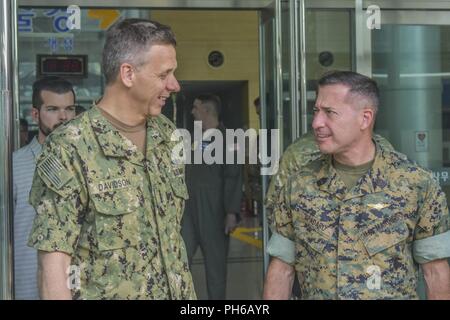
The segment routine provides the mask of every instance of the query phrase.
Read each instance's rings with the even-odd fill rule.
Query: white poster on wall
[[[429,135],[428,131],[416,131],[415,134],[415,148],[416,152],[428,152],[428,141]]]

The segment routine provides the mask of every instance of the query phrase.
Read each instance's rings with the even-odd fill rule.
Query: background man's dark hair
[[[370,106],[377,112],[379,107],[379,90],[376,82],[368,77],[355,72],[349,71],[331,71],[326,73],[319,79],[318,84],[318,88],[322,86],[331,85],[336,85],[338,84],[343,85],[349,88],[349,93],[352,99],[355,94],[360,98],[365,98]]]
[[[68,92],[72,92],[75,101],[75,93],[72,84],[68,81],[62,78],[54,76],[49,76],[36,80],[33,85],[32,102],[32,106],[35,108],[40,109],[43,103],[41,92],[45,90],[45,91],[49,91],[58,94],[63,94]]]
[[[205,105],[210,108],[210,110],[214,113],[217,118],[220,118],[221,114],[222,107],[221,103],[221,99],[217,96],[213,94],[200,94],[202,95],[198,95],[195,99],[199,100],[203,105]]]
[[[22,118],[21,119],[20,117],[19,122],[22,130],[23,127],[24,130],[28,130],[28,121],[26,119]]]
[[[154,44],[176,46],[176,39],[170,27],[157,22],[143,19],[133,19],[120,20],[115,23],[108,29],[102,55],[102,67],[107,85],[113,83],[117,76],[119,71],[120,65],[124,63],[129,63],[136,67],[140,66],[146,62],[144,53]]]
[[[261,104],[260,97],[258,96],[259,97],[255,98],[253,102],[254,106],[260,106]]]
[[[85,111],[87,110],[81,105],[76,104],[78,105],[74,106],[77,108],[75,109],[76,115],[78,115],[84,112]]]

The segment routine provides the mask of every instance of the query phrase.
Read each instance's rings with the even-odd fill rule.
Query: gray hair
[[[319,79],[318,83],[318,87],[329,85],[343,85],[349,88],[349,93],[352,99],[356,95],[365,99],[369,107],[373,108],[375,114],[378,110],[380,102],[379,94],[379,90],[376,82],[370,78],[361,74],[355,72],[349,71],[331,71],[326,73]]]
[[[157,22],[143,19],[134,19],[128,19],[120,20],[112,25],[107,31],[105,44],[103,49],[102,58],[102,67],[105,78],[107,84],[113,83],[119,72],[120,66],[124,63],[129,63],[135,66],[140,66],[146,62],[143,53],[145,50],[149,50],[151,46],[155,44],[176,46],[176,39],[170,27]]]

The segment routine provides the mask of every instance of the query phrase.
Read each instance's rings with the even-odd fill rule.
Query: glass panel
[[[282,102],[282,118],[283,118],[281,131],[283,136],[283,146],[281,146],[281,151],[285,150],[292,142],[292,118],[293,118],[291,106],[291,77],[296,75],[291,75],[291,66],[292,62],[290,56],[292,35],[291,34],[291,23],[295,23],[291,20],[290,13],[289,2],[281,2],[281,13],[282,57],[282,74],[283,80],[282,87],[283,93]]]
[[[375,130],[388,139],[396,149],[421,165],[431,170],[435,179],[439,182],[448,199],[450,195],[450,66],[449,62],[450,48],[449,44],[450,34],[450,27],[437,25],[389,24],[384,24],[382,29],[372,31],[372,58],[373,76],[380,86],[381,104],[377,118]],[[418,285],[418,292],[421,298],[425,299],[425,285],[422,276]]]
[[[277,128],[276,97],[276,81],[275,77],[276,71],[276,67],[274,63],[276,54],[276,49],[274,45],[275,41],[274,37],[275,35],[275,19],[273,18],[264,23],[264,49],[265,57],[264,61],[265,77],[265,92],[261,94],[266,97],[266,122],[263,128],[269,129],[273,129]]]
[[[261,48],[260,53],[260,63],[261,81],[262,83],[260,96],[264,101],[265,104],[261,104],[261,128],[269,130],[277,128],[277,113],[276,106],[277,102],[276,95],[276,62],[275,19],[273,11],[260,11],[260,19],[261,23],[260,30],[260,44]],[[269,181],[269,176],[265,175],[260,175],[261,169],[261,165],[253,167],[253,179],[258,181],[260,191],[260,195],[254,204],[257,208],[257,213],[261,221],[263,228],[263,232],[262,236],[263,242],[268,240],[269,235],[269,229],[267,225],[267,219],[265,219],[265,207],[263,204]],[[270,150],[271,142],[270,135],[267,135],[267,150]],[[267,267],[269,257],[264,250],[265,268]],[[263,151],[258,146],[259,152]],[[265,250],[264,246],[261,247]]]
[[[27,120],[31,137],[37,130],[36,124],[32,121],[30,112],[31,108],[32,85],[36,78],[38,65],[37,60],[39,54],[52,55],[87,55],[87,77],[71,76],[64,76],[73,83],[78,103],[86,108],[90,107],[93,101],[103,95],[104,83],[101,73],[101,56],[104,40],[104,32],[110,24],[120,17],[127,18],[149,17],[149,10],[136,10],[132,9],[112,10],[81,9],[81,16],[80,30],[68,30],[67,23],[69,15],[65,8],[48,8],[44,9],[32,8],[20,8],[18,12],[18,41],[20,98],[20,118]]]
[[[13,116],[13,97],[15,92],[13,76],[16,76],[16,65],[17,61],[13,58],[14,52],[14,42],[15,32],[12,27],[11,18],[14,11],[15,13],[15,1],[2,1],[0,4],[0,109],[0,125],[2,129],[0,133],[0,299],[12,299],[13,295],[13,284],[11,276],[13,271],[12,250],[12,221],[13,221],[11,188],[12,184],[11,163],[11,152],[14,141],[11,128]]]
[[[313,9],[306,9],[306,70],[307,92],[307,115],[308,131],[310,131],[313,117],[313,107],[315,102],[317,81],[325,72],[332,70],[353,70],[352,27],[352,22],[353,16],[351,10]]]
[[[30,114],[33,82],[36,80],[37,54],[60,55],[88,55],[87,77],[67,77],[74,85],[78,102],[88,109],[92,102],[103,94],[104,82],[101,72],[101,54],[103,46],[105,29],[116,19],[120,17],[151,18],[171,26],[177,38],[178,68],[176,74],[183,88],[178,95],[169,101],[163,111],[170,119],[174,119],[178,127],[191,128],[192,119],[191,114],[193,98],[201,93],[214,93],[222,98],[223,121],[228,128],[253,128],[257,129],[253,101],[259,94],[258,26],[257,11],[152,10],[120,9],[97,10],[85,8],[81,8],[81,30],[66,32],[66,11],[60,8],[43,8],[22,8],[19,17],[19,25],[21,29],[19,35],[20,85],[20,117],[29,121],[31,131],[35,131],[38,127],[32,122]],[[226,286],[228,299],[256,299],[261,297],[263,280],[261,228],[257,217],[241,210],[242,224],[230,238],[227,264],[228,274]],[[205,275],[205,258],[198,249],[192,264],[195,285],[199,298],[208,299]],[[276,101],[273,78],[274,63],[273,23],[268,25],[269,31],[266,48],[270,62],[268,82],[268,104],[272,113]],[[208,56],[214,50],[223,53],[223,65],[215,66],[209,63]],[[273,128],[276,122],[276,116],[274,112],[269,118],[269,127]],[[22,232],[20,246],[25,247],[27,232]],[[204,239],[207,243],[211,239]]]
[[[423,166],[432,170],[435,177],[441,184],[447,196],[447,198],[450,194],[450,66],[449,62],[450,48],[449,44],[450,34],[450,26],[398,25],[385,25],[379,30],[372,30],[372,54],[373,76],[380,86],[381,104],[375,129],[389,140],[395,148]]]

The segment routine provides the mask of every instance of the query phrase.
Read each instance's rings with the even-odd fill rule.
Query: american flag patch
[[[70,174],[56,157],[50,155],[43,159],[43,161],[39,163],[38,168],[40,172],[42,177],[49,181],[55,188],[59,189],[68,182],[71,178]]]

